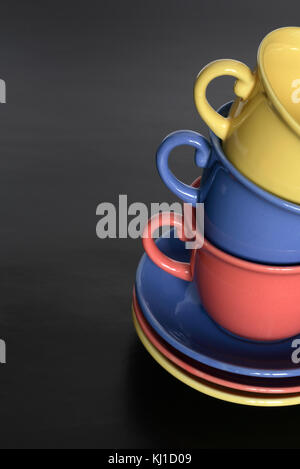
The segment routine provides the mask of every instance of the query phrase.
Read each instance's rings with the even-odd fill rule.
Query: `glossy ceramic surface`
[[[133,312],[133,321],[138,336],[146,349],[153,358],[168,372],[176,378],[191,387],[198,391],[215,398],[234,403],[253,406],[271,407],[272,406],[282,406],[295,405],[300,403],[300,395],[298,394],[288,395],[276,395],[276,397],[270,397],[270,395],[250,393],[244,393],[240,391],[229,390],[220,386],[215,385],[199,378],[194,377],[181,369],[175,365],[170,361],[154,347],[143,332]]]
[[[136,277],[136,291],[138,302],[147,321],[160,336],[176,349],[195,360],[211,367],[234,373],[245,375],[270,378],[292,377],[300,376],[300,365],[292,363],[293,340],[289,339],[275,343],[256,343],[240,339],[230,334],[216,324],[209,316],[204,309],[198,294],[195,282],[187,282],[169,274],[154,264],[147,255],[143,255],[138,267]],[[159,249],[172,258],[184,262],[188,262],[190,255],[180,240],[160,238],[157,242]],[[300,339],[300,335],[294,338]]]
[[[299,182],[300,166],[299,154],[300,150],[300,28],[293,27],[278,29],[267,35],[260,45],[258,53],[257,70],[254,74],[246,65],[234,60],[220,60],[213,62],[207,66],[199,73],[195,85],[194,94],[196,106],[200,115],[217,136],[224,140],[223,146],[226,154],[231,162],[247,177],[263,188],[285,199],[295,202],[300,204],[300,186]],[[231,75],[237,78],[235,85],[235,92],[238,98],[233,105],[228,118],[224,118],[211,108],[206,99],[206,88],[210,81],[221,75]]]
[[[245,392],[251,392],[269,394],[288,394],[300,392],[300,378],[288,378],[272,380],[274,387],[270,387],[270,380],[262,378],[245,377],[241,375],[237,375],[231,374],[207,367],[189,358],[177,351],[165,342],[151,327],[147,322],[142,313],[137,301],[135,291],[133,293],[133,309],[139,324],[144,334],[156,349],[170,361],[180,368],[197,377],[224,387],[232,389],[236,389]]]
[[[285,265],[300,263],[300,206],[281,199],[258,187],[240,173],[227,159],[222,149],[220,139],[210,132],[210,143],[198,133],[190,131],[180,131],[172,134],[164,140],[157,152],[157,165],[160,176],[173,193],[185,202],[195,204],[200,201],[205,203],[205,235],[208,240],[226,252],[245,259],[266,264]],[[192,145],[196,150],[195,158],[197,166],[205,167],[200,189],[184,184],[173,175],[168,166],[168,159],[172,149],[183,144]],[[227,115],[231,104],[227,103],[219,111],[221,115]]]
[[[224,328],[237,335],[251,340],[270,341],[281,340],[300,333],[300,266],[278,267],[252,263],[230,255],[223,252],[205,240],[202,248],[193,251],[191,261],[187,263],[180,262],[167,256],[159,250],[153,238],[154,234],[158,228],[166,224],[179,229],[179,233],[183,232],[182,215],[175,213],[164,213],[156,215],[150,219],[143,235],[143,245],[147,254],[160,268],[181,279],[195,282],[204,307],[213,319]]]

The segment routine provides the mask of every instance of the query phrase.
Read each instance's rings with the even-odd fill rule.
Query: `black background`
[[[7,104],[0,106],[0,136],[1,294],[0,337],[7,342],[7,364],[0,366],[0,448],[278,448],[299,447],[300,408],[250,408],[218,401],[194,391],[171,377],[153,361],[136,338],[130,314],[131,294],[137,264],[142,253],[141,240],[101,240],[96,237],[96,206],[103,201],[118,203],[118,194],[128,194],[128,202],[141,201],[147,203],[174,200],[155,172],[155,151],[162,138],[171,131],[187,127],[208,134],[193,105],[193,82],[198,71],[209,61],[219,58],[236,58],[254,68],[258,44],[265,34],[276,27],[299,24],[300,10],[299,1],[251,1],[151,0],[54,2],[2,2],[0,9],[0,77],[7,82]],[[198,175],[191,153],[182,151],[173,156],[172,169],[187,182]],[[215,81],[209,91],[210,100],[217,107],[232,98],[232,78]]]

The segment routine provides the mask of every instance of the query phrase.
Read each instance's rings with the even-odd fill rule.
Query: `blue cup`
[[[248,260],[264,264],[285,265],[300,264],[300,206],[277,197],[257,186],[240,173],[229,161],[223,152],[220,139],[210,130],[210,141],[195,131],[181,130],[171,134],[164,139],[157,152],[157,166],[159,174],[166,185],[173,193],[184,201],[194,206],[198,203],[204,202],[204,229],[206,238],[221,249],[235,256]],[[189,145],[195,148],[195,164],[204,169],[199,189],[192,187],[177,179],[167,166],[170,153],[174,148],[181,145]],[[220,107],[219,114],[227,116],[232,102]]]

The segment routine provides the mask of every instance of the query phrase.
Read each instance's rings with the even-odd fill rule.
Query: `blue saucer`
[[[293,351],[292,342],[296,337],[300,339],[300,335],[277,343],[261,343],[247,341],[231,335],[217,325],[207,314],[202,306],[194,282],[189,283],[174,277],[159,268],[144,254],[138,266],[136,277],[136,293],[139,304],[147,321],[159,335],[173,347],[188,356],[211,367],[226,371],[243,375],[275,378],[300,376],[300,364],[294,364],[291,359]],[[173,258],[182,261],[187,261],[190,255],[190,251],[186,250],[183,242],[174,238],[160,238],[157,242],[161,251]]]

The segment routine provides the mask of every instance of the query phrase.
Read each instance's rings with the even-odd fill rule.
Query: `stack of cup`
[[[157,165],[160,176],[171,191],[185,202],[195,205],[204,201],[205,219],[205,242],[203,248],[198,250],[193,271],[187,274],[181,265],[173,273],[177,276],[186,280],[194,277],[207,312],[221,325],[230,331],[243,337],[256,340],[277,340],[292,336],[300,332],[300,204],[300,125],[300,28],[282,28],[267,35],[259,47],[257,69],[254,73],[245,65],[235,60],[219,60],[209,64],[197,76],[194,93],[196,106],[201,116],[210,128],[210,142],[194,131],[177,131],[165,138],[157,151]],[[169,169],[168,161],[171,150],[180,145],[190,145],[196,149],[195,158],[196,165],[204,169],[200,188],[190,187],[177,179]],[[206,88],[211,80],[222,75],[232,75],[237,78],[234,90],[239,97],[234,103],[225,104],[218,113],[211,108],[206,99]],[[167,268],[169,260],[160,260],[161,268]]]
[[[244,63],[233,60],[218,60],[207,65],[197,76],[194,91],[195,104],[200,115],[209,127],[210,141],[195,131],[181,130],[168,135],[161,144],[157,152],[157,166],[159,174],[168,188],[184,202],[196,207],[197,203],[204,203],[204,242],[202,247],[194,251],[189,262],[171,258],[153,239],[154,230],[164,224],[164,217],[160,213],[150,220],[143,240],[145,251],[156,265],[173,276],[195,285],[197,293],[207,314],[218,325],[238,339],[265,342],[281,341],[300,333],[300,28],[288,27],[275,30],[266,36],[259,47],[257,67],[253,73]],[[169,168],[169,157],[173,148],[187,144],[195,149],[195,164],[204,170],[200,183],[189,186],[176,178]],[[238,99],[233,102],[223,105],[217,113],[206,100],[206,89],[211,80],[222,75],[231,75],[237,79],[234,89]],[[177,214],[169,214],[170,226],[182,229],[182,217]]]

